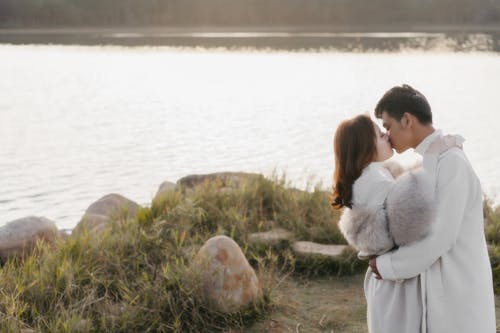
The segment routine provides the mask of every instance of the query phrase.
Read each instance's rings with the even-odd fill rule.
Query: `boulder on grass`
[[[38,240],[42,240],[51,243],[58,237],[58,230],[54,222],[43,217],[28,216],[9,222],[0,228],[0,258],[4,263],[9,256],[20,256],[33,250]]]
[[[262,292],[260,284],[255,272],[248,262],[242,251],[236,242],[227,236],[217,236],[208,240],[202,247],[192,262],[190,271],[196,273],[196,280],[199,285],[200,291],[203,297],[213,306],[218,310],[227,313],[235,312],[256,301],[260,300],[262,296]]]
[[[155,201],[164,196],[168,193],[176,190],[176,184],[168,181],[164,181],[159,187],[153,201]]]
[[[131,218],[135,217],[140,206],[133,201],[128,199],[125,197],[118,194],[108,194],[91,204],[87,209],[81,220],[75,228],[75,231],[79,232],[87,228],[90,231],[97,231],[101,229],[113,218],[122,217]]]

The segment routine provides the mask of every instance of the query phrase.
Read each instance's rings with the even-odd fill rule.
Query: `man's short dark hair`
[[[427,100],[423,94],[408,85],[404,84],[405,85],[393,87],[385,93],[378,103],[375,109],[375,115],[378,119],[382,117],[382,112],[385,111],[391,117],[399,121],[400,121],[404,113],[407,112],[413,115],[423,124],[427,124],[432,123],[432,115],[431,108]]]

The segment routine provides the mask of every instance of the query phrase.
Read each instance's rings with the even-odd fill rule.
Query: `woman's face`
[[[375,142],[376,144],[376,153],[373,161],[377,162],[381,162],[386,160],[392,157],[394,153],[391,146],[388,135],[386,133],[382,133],[379,127],[376,123],[374,123],[376,138]]]

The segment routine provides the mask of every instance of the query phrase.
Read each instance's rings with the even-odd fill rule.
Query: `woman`
[[[344,209],[338,225],[349,244],[359,251],[358,256],[363,259],[382,254],[397,246],[404,245],[424,237],[429,233],[433,219],[434,201],[434,187],[433,166],[437,160],[437,155],[430,155],[424,163],[427,171],[422,169],[406,173],[395,179],[384,164],[393,154],[389,139],[367,115],[359,115],[340,124],[335,133],[334,144],[335,163],[333,201],[332,206],[337,209]],[[365,277],[364,287],[367,304],[367,318],[369,333],[415,333],[420,332],[422,316],[422,306],[419,277],[397,282],[377,279],[369,267]],[[447,139],[431,147],[436,154],[457,145],[454,140]]]

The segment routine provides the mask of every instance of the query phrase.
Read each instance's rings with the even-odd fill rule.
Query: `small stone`
[[[254,233],[250,234],[248,238],[248,242],[254,244],[272,245],[276,245],[284,241],[288,241],[292,238],[293,234],[291,232],[281,228],[276,228],[266,232],[262,232]]]
[[[336,257],[340,256],[343,251],[349,246],[345,245],[328,245],[311,242],[305,241],[301,241],[294,243],[293,248],[296,253],[300,255],[307,256],[322,255],[330,257]]]

